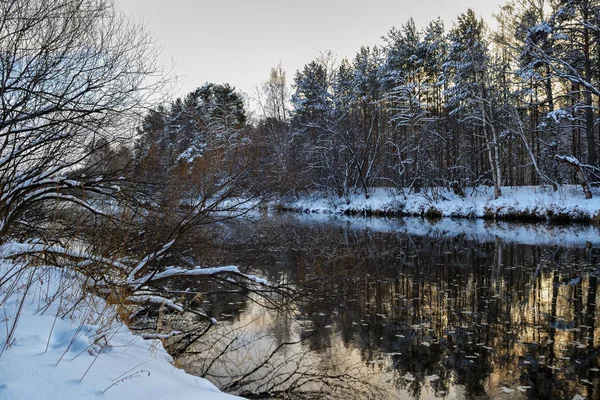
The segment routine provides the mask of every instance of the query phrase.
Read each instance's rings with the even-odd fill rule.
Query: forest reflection
[[[236,294],[203,299],[203,307],[221,322],[177,361],[189,371],[208,378],[226,390],[251,397],[314,398],[516,398],[547,399],[600,398],[600,328],[596,311],[600,252],[592,246],[571,247],[526,245],[500,241],[481,243],[461,235],[453,237],[417,236],[392,231],[381,232],[328,223],[304,224],[283,215],[228,227],[228,245],[212,252],[213,261],[247,266],[272,282],[298,287],[297,297],[286,299],[288,308],[266,310],[252,301],[257,299]]]

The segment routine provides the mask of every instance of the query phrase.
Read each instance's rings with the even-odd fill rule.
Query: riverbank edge
[[[544,187],[502,188],[506,194],[495,200],[490,190],[483,190],[472,196],[459,197],[448,191],[436,194],[436,200],[432,200],[431,193],[412,194],[405,196],[394,193],[388,189],[375,188],[369,198],[356,193],[347,199],[334,199],[318,194],[302,196],[295,199],[278,199],[270,203],[269,208],[278,212],[313,213],[384,218],[418,217],[433,220],[443,218],[466,219],[480,219],[492,221],[517,222],[539,222],[557,224],[584,223],[600,225],[600,192],[596,187],[593,199],[586,199],[578,187],[569,185],[561,187],[557,192],[551,191]]]
[[[411,213],[395,210],[374,210],[368,209],[335,211],[330,213],[333,214],[380,218],[401,218],[412,217],[425,218],[431,220],[435,220],[443,218],[464,219],[481,219],[491,221],[516,222],[540,222],[556,224],[581,223],[587,223],[600,225],[600,215],[575,217],[569,215],[559,214],[554,216],[551,212],[547,215],[541,215],[519,212],[514,212],[503,214],[495,213],[491,211],[482,216],[464,215],[445,215],[439,210],[432,208],[425,212],[419,213]],[[274,210],[278,212],[307,213],[320,213],[320,210],[313,210],[288,207],[281,205],[275,205]]]
[[[190,374],[177,366],[172,356],[167,352],[160,338],[145,338],[135,333],[130,324],[120,318],[116,307],[87,289],[83,277],[64,269],[51,266],[28,266],[4,257],[0,245],[0,277],[7,278],[0,287],[0,306],[7,329],[0,332],[0,398],[33,399],[60,398],[66,400],[101,397],[106,399],[141,398],[156,396],[163,399],[200,398],[207,400],[225,400],[242,398],[222,391],[204,378]]]

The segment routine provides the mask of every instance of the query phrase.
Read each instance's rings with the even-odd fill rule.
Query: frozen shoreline
[[[240,398],[222,392],[207,380],[188,374],[172,364],[173,360],[157,339],[147,340],[131,332],[127,326],[116,319],[115,308],[101,299],[84,291],[80,277],[68,275],[67,271],[51,267],[38,267],[25,268],[20,276],[8,278],[20,267],[0,257],[0,312],[2,316],[0,334],[0,398],[17,400],[22,399],[139,399],[143,398],[223,400]]]
[[[550,187],[545,186],[511,187],[502,187],[503,195],[495,200],[493,196],[493,188],[478,188],[474,190],[467,190],[467,196],[461,197],[448,190],[427,190],[417,194],[402,195],[391,189],[381,188],[374,188],[368,199],[362,194],[352,194],[348,199],[328,198],[320,194],[314,194],[291,200],[281,200],[275,203],[275,208],[280,210],[310,213],[380,216],[412,216],[462,218],[481,218],[499,220],[531,220],[555,222],[600,222],[600,190],[593,188],[593,199],[586,200],[580,186],[564,185],[556,192]]]

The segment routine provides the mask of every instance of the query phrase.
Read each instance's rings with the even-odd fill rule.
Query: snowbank
[[[493,189],[485,187],[468,190],[466,197],[461,197],[448,190],[437,189],[404,196],[391,189],[375,188],[367,200],[363,194],[355,194],[349,197],[349,203],[343,199],[332,199],[316,194],[290,201],[281,201],[276,206],[281,209],[307,212],[345,214],[359,214],[389,216],[424,216],[464,218],[515,219],[528,219],[562,221],[581,221],[600,220],[600,190],[594,189],[594,198],[585,201],[583,190],[579,186],[568,185],[560,187],[556,193],[550,186],[502,187],[503,196],[494,200]]]
[[[213,400],[238,398],[221,392],[213,385],[204,379],[190,375],[172,365],[172,361],[159,340],[145,340],[133,334],[124,324],[116,321],[114,309],[103,300],[83,292],[80,278],[68,275],[65,271],[50,267],[28,268],[23,274],[10,278],[18,268],[14,263],[0,259],[0,337],[0,399],[137,399],[192,399]]]

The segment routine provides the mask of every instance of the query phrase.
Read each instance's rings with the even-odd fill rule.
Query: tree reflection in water
[[[189,371],[209,378],[221,388],[251,397],[257,395],[287,398],[530,398],[545,399],[600,398],[598,318],[596,314],[599,251],[591,246],[576,248],[514,244],[503,241],[481,243],[461,235],[453,237],[417,236],[390,231],[379,232],[331,223],[306,224],[285,215],[228,227],[227,246],[210,254],[215,261],[248,266],[272,282],[296,286],[301,291],[286,311],[266,310],[238,294],[203,301],[203,307],[221,322],[177,360]]]

